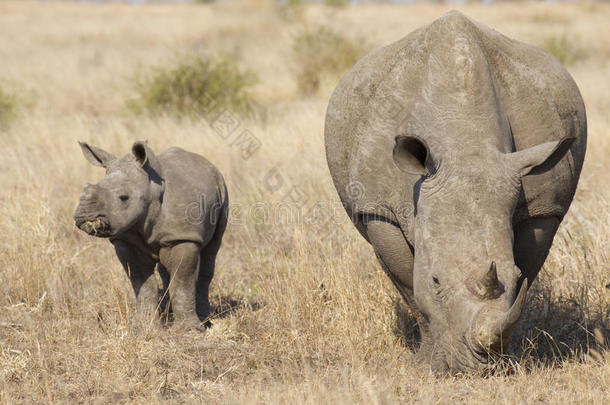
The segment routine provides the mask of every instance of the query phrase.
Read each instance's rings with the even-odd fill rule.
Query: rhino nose
[[[79,203],[77,207],[73,216],[80,219],[85,218],[94,217],[100,214],[103,210],[103,204],[100,200],[99,186],[86,183],[81,192]]]
[[[82,191],[80,199],[83,200],[91,200],[95,198],[96,194],[96,188],[95,186],[88,183],[86,183]]]

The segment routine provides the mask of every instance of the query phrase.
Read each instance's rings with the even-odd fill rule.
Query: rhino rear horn
[[[471,288],[474,293],[481,298],[486,299],[494,299],[501,295],[503,291],[498,278],[497,274],[497,270],[495,261],[492,261],[489,269],[485,273],[482,277],[472,283]]]

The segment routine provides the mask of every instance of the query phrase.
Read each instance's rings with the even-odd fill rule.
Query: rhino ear
[[[84,156],[91,164],[102,167],[106,168],[108,163],[116,159],[115,156],[97,147],[88,144],[84,142],[78,141]]]
[[[393,158],[394,162],[399,169],[407,173],[421,175],[426,175],[430,173],[427,166],[431,163],[430,152],[425,142],[419,138],[414,136],[408,136],[400,135],[395,138],[395,145],[393,151]]]
[[[551,169],[562,159],[569,149],[575,139],[574,137],[566,137],[558,141],[552,141],[509,154],[509,158],[513,167],[523,176],[530,174],[539,174],[547,171]]]
[[[149,173],[155,181],[161,181],[162,175],[162,168],[160,163],[156,156],[152,150],[148,145],[148,141],[136,141],[132,147],[132,154],[137,162],[143,169]]]
[[[144,167],[149,159],[149,154],[152,154],[152,151],[148,148],[147,141],[141,142],[143,141],[136,141],[132,147],[132,153],[140,166]]]

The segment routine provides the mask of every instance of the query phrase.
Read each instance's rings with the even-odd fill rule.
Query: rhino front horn
[[[502,290],[497,274],[496,264],[493,260],[489,268],[484,275],[473,283],[472,289],[475,294],[481,298],[486,299],[494,299],[500,296],[502,292]]]
[[[527,288],[528,284],[527,279],[524,279],[516,299],[510,308],[501,318],[494,329],[499,336],[503,335],[510,334],[517,323],[519,319],[524,308],[527,294]]]

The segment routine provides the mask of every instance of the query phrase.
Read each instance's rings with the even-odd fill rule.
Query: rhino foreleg
[[[138,315],[148,319],[153,316],[156,312],[158,304],[158,286],[156,278],[154,276],[155,262],[150,256],[143,254],[133,246],[125,242],[116,239],[113,243],[117,255],[132,284],[136,299]]]
[[[159,309],[164,320],[167,320],[169,315],[171,311],[169,300],[169,291],[170,275],[166,268],[159,262],[157,265],[157,270],[161,279],[162,283],[162,288],[159,292]]]
[[[168,271],[170,278],[168,288],[172,312],[176,322],[185,322],[191,324],[199,324],[199,319],[196,312],[196,285],[200,267],[200,247],[197,243],[184,242],[171,247],[162,248],[159,255],[160,261],[164,268]]]
[[[416,316],[420,330],[422,341],[422,346],[424,346],[428,340],[428,328],[424,318],[419,312],[414,303],[413,296],[413,264],[414,258],[413,253],[400,228],[388,220],[364,218],[363,225],[366,231],[367,238],[373,247],[376,255],[382,267],[400,293]]]
[[[520,223],[514,227],[514,253],[515,263],[522,272],[522,277],[528,278],[528,286],[531,286],[541,268],[545,261],[560,222],[558,218],[554,217],[541,217],[537,218],[531,218]]]

